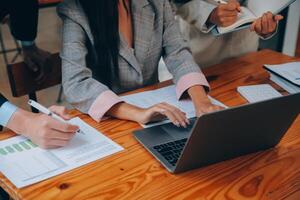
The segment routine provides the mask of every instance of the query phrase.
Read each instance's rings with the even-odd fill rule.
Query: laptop
[[[139,142],[171,173],[179,173],[230,159],[247,154],[264,150],[275,147],[280,141],[294,121],[300,112],[300,93],[290,95],[228,109],[207,114],[200,117],[191,119],[191,125],[187,128],[179,128],[170,123],[141,130],[135,131],[134,135]]]

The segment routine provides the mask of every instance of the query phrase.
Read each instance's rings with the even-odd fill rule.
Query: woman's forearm
[[[134,106],[124,102],[122,102],[113,106],[107,113],[110,116],[120,119],[134,121],[139,122],[139,114],[142,110],[141,108]]]
[[[210,102],[210,101],[203,86],[199,85],[195,85],[197,86],[194,86],[188,89],[188,93],[191,98],[193,102],[195,107],[197,108],[202,104],[204,103],[202,102]]]

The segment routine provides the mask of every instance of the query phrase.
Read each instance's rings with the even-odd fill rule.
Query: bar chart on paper
[[[4,156],[11,153],[14,153],[26,151],[37,147],[37,145],[35,145],[35,144],[30,141],[32,140],[27,139],[27,140],[17,143],[13,144],[10,146],[5,146],[4,148],[0,148],[0,155],[4,155]]]
[[[74,118],[69,122],[79,126],[83,134],[76,134],[67,146],[61,148],[48,150],[42,149],[23,136],[17,136],[0,142],[0,158],[1,162],[0,166],[0,170],[17,188],[21,188],[44,180],[71,170],[97,160],[113,154],[123,150],[123,148],[93,128],[88,125],[78,118]]]
[[[38,148],[38,146],[27,139],[22,137],[16,137],[6,141],[6,146],[0,148],[0,153],[2,162],[1,165],[2,168],[9,168],[11,172],[16,176],[20,178],[22,182],[26,182],[36,178],[41,177],[55,171],[67,166],[65,163],[52,153],[49,151],[42,150]],[[8,155],[11,162],[7,163],[5,161]]]

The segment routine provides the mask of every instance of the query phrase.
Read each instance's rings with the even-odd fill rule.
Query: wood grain
[[[101,160],[92,163],[80,168],[26,188],[18,190],[2,175],[0,175],[0,185],[15,199],[31,199],[40,200],[53,199],[57,200],[72,199],[103,199],[108,200],[115,199],[136,200],[147,199],[212,200],[300,200],[300,117],[294,124],[281,142],[276,148],[266,151],[245,156],[203,168],[177,175],[170,174],[133,138],[132,131],[141,128],[138,124],[114,119],[98,123],[94,122],[87,116],[73,110],[73,116],[79,116],[85,121],[124,147],[125,151]],[[270,83],[267,73],[262,69],[262,65],[266,63],[270,64],[281,63],[298,59],[285,56],[275,52],[266,50],[256,53],[252,53],[241,58],[229,60],[221,64],[205,70],[205,74],[216,78],[211,84],[211,95],[230,106],[243,105],[245,101],[236,93],[236,86],[260,83]],[[170,84],[165,82],[158,85],[146,88],[138,91],[155,88]],[[9,132],[1,135],[0,139],[10,137],[14,134]]]

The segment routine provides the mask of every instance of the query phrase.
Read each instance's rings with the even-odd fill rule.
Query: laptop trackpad
[[[145,146],[150,147],[160,144],[168,143],[169,142],[182,139],[184,138],[188,138],[190,135],[194,124],[196,119],[194,119],[190,120],[191,124],[186,128],[181,128],[177,127],[171,123],[153,127],[144,129],[136,132],[135,135],[138,140],[142,142]]]
[[[150,148],[151,147],[160,144],[167,143],[174,140],[174,138],[169,134],[163,130],[161,126],[155,126],[157,127],[153,127],[141,130],[136,132],[135,135],[138,140],[146,146]]]
[[[162,126],[161,125],[161,130],[162,129],[167,133],[174,139],[172,140],[179,140],[184,138],[188,138],[189,137],[193,126],[189,125],[187,128],[179,127],[176,126],[172,124],[167,124]]]

